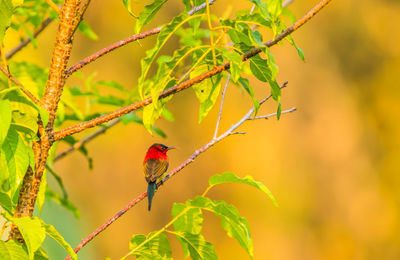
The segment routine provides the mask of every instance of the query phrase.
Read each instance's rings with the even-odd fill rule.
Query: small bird
[[[155,143],[149,148],[144,159],[143,167],[145,178],[148,184],[147,197],[148,195],[148,210],[151,211],[151,206],[152,200],[154,196],[156,187],[156,183],[164,177],[163,174],[167,171],[169,163],[167,154],[167,151],[177,147],[169,147],[163,144]]]

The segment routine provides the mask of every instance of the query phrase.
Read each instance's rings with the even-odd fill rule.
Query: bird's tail
[[[156,187],[156,182],[149,182],[148,185],[147,195],[148,197],[148,208],[149,212],[151,210],[151,206],[152,200],[154,196]]]

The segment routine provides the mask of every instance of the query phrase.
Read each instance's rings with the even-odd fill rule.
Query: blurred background
[[[280,121],[273,119],[248,122],[239,129],[248,133],[229,137],[202,155],[159,190],[154,199],[152,211],[147,212],[147,201],[137,205],[79,252],[80,259],[102,259],[107,256],[117,260],[127,253],[129,239],[134,234],[145,234],[161,228],[169,221],[172,204],[193,198],[205,190],[210,176],[227,171],[243,176],[249,174],[266,185],[278,200],[279,208],[275,208],[270,200],[260,191],[240,184],[222,185],[211,190],[209,196],[235,205],[249,222],[253,238],[255,259],[400,259],[400,148],[400,95],[399,80],[400,70],[399,25],[400,2],[395,0],[333,1],[303,27],[293,34],[295,41],[305,51],[306,62],[301,61],[296,52],[287,42],[272,48],[280,70],[278,76],[280,82],[289,81],[289,87],[283,90],[282,99],[283,110],[296,106],[298,111],[282,116]],[[198,105],[193,91],[189,89],[174,97],[167,107],[175,115],[175,122],[160,120],[155,124],[169,135],[166,139],[151,135],[138,124],[118,125],[86,146],[94,161],[94,169],[90,172],[86,159],[80,154],[75,152],[55,165],[56,172],[62,176],[70,198],[82,212],[79,220],[75,219],[72,214],[53,203],[47,204],[42,214],[46,221],[56,226],[69,242],[74,246],[147,188],[142,171],[142,164],[145,152],[152,143],[158,142],[181,147],[170,152],[170,169],[174,168],[212,138],[219,107],[219,102],[202,123],[198,124]],[[85,17],[100,38],[95,42],[79,35],[75,39],[70,65],[98,50],[133,34],[134,22],[120,1],[92,1]],[[97,71],[97,79],[118,81],[128,88],[135,87],[140,71],[139,60],[155,41],[155,36],[141,41],[142,46],[132,43],[83,68],[85,76]],[[213,244],[220,259],[248,259],[247,254],[234,239],[228,237],[215,216],[205,214],[205,238]],[[250,98],[234,86],[229,86],[219,132],[224,131],[243,116],[251,106]],[[54,22],[38,39],[39,50],[30,46],[16,56],[15,60],[28,59],[48,67],[56,26]],[[145,30],[169,21],[184,7],[180,1],[169,1]],[[290,8],[298,19],[319,1],[293,1]],[[49,239],[45,246],[57,260],[64,256],[64,251]],[[220,16],[232,2],[217,0],[211,11]],[[259,99],[268,94],[264,85],[255,80],[251,82]],[[179,243],[171,237],[173,256],[177,259],[184,258]],[[276,104],[271,102],[261,108],[260,115],[275,112]],[[145,3],[133,3],[133,9],[138,13]],[[236,1],[233,12],[241,7]],[[58,152],[67,147],[60,145]],[[79,84],[71,80],[68,85]],[[87,132],[76,137],[83,137]]]

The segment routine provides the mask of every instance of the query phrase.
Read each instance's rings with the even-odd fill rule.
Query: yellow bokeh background
[[[400,259],[400,176],[400,94],[399,81],[400,69],[399,26],[400,2],[392,0],[333,1],[309,22],[293,34],[297,43],[305,52],[306,62],[302,62],[288,42],[271,48],[279,66],[278,82],[288,81],[289,85],[282,93],[283,110],[296,106],[296,112],[281,116],[281,120],[272,119],[247,122],[239,130],[248,134],[231,136],[203,154],[159,190],[154,199],[152,211],[147,212],[147,202],[142,202],[132,209],[78,253],[84,259],[102,259],[107,256],[117,260],[127,253],[129,239],[134,234],[145,234],[163,227],[171,218],[170,212],[173,202],[183,202],[200,194],[206,189],[209,176],[227,171],[243,176],[249,174],[266,185],[277,199],[280,208],[275,208],[270,200],[260,191],[240,184],[222,185],[212,189],[208,196],[234,204],[249,222],[253,238],[255,259]],[[81,210],[81,218],[76,221],[70,213],[51,203],[43,209],[42,217],[56,226],[73,246],[125,206],[129,201],[147,189],[142,172],[142,163],[147,147],[156,141],[180,147],[170,152],[170,169],[174,168],[213,137],[219,102],[202,123],[198,124],[198,105],[193,90],[189,89],[175,96],[166,107],[176,116],[174,123],[161,119],[156,124],[168,134],[167,140],[151,135],[142,127],[136,124],[118,125],[86,146],[94,161],[94,169],[89,171],[85,157],[78,153],[72,154],[55,165],[56,172],[62,176],[70,198]],[[100,49],[133,34],[134,21],[123,7],[122,1],[92,1],[86,16],[100,40],[93,41],[79,35],[74,40],[70,65]],[[97,70],[97,79],[118,81],[130,89],[136,86],[140,70],[139,60],[155,41],[155,36],[127,45],[86,66],[82,71],[86,76]],[[204,236],[213,244],[220,259],[248,259],[247,254],[236,241],[225,234],[218,218],[205,213]],[[229,85],[223,110],[220,132],[227,129],[244,115],[252,105],[249,97],[236,87]],[[57,23],[53,23],[38,39],[39,48],[28,47],[13,58],[18,61],[27,60],[48,67]],[[179,1],[170,1],[144,30],[166,23],[184,7]],[[234,4],[230,1],[217,0],[211,11],[220,16],[231,6],[235,10],[250,5],[246,1]],[[290,8],[298,18],[305,14],[317,1],[293,1]],[[252,80],[258,99],[270,92],[265,84]],[[169,235],[175,259],[183,259],[182,250],[176,239]],[[45,242],[50,255],[59,254],[57,260],[65,253],[50,241]],[[262,107],[260,115],[276,111],[276,104],[271,102]],[[137,14],[149,1],[137,1],[132,7]],[[14,45],[18,38],[7,35],[6,48]],[[76,79],[66,83],[71,86],[81,84]],[[174,51],[172,43],[164,52]],[[62,151],[66,146],[61,144],[58,151]],[[50,176],[50,185],[55,186]],[[87,132],[76,137],[83,137]]]

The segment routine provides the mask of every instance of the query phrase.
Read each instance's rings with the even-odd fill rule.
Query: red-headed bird
[[[156,185],[157,181],[162,180],[164,176],[162,175],[167,171],[169,163],[168,160],[167,151],[176,147],[169,147],[158,143],[154,143],[148,150],[144,159],[143,166],[145,178],[148,184],[147,197],[148,195],[148,210],[151,211],[151,203],[155,193]]]

